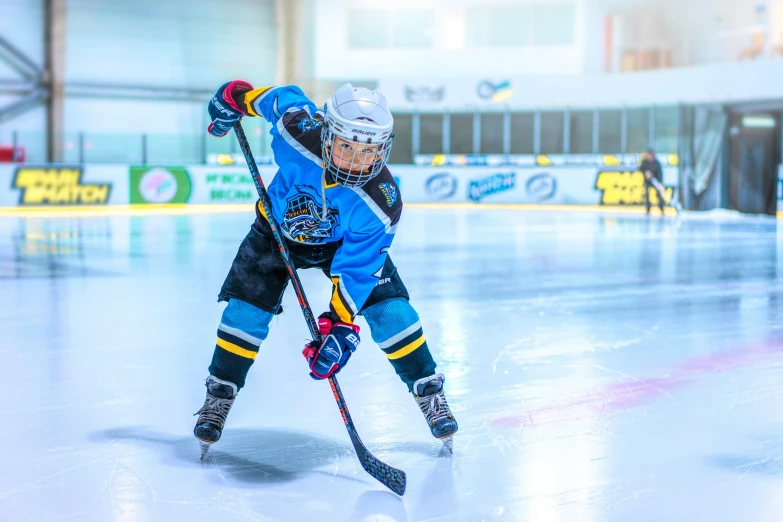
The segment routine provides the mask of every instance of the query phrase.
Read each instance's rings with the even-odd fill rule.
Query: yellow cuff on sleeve
[[[256,109],[256,104],[263,96],[274,88],[274,86],[264,86],[247,92],[244,96],[243,101],[249,115],[252,116],[261,116]]]

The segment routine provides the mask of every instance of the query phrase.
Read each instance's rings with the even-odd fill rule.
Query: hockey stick
[[[651,184],[655,187],[659,195],[659,198],[663,199],[664,203],[675,210],[675,214],[679,215],[679,210],[678,205],[673,204],[672,200],[674,196],[674,193],[671,199],[667,193],[664,185],[656,178],[651,176],[650,180]]]
[[[321,343],[322,339],[318,326],[308,302],[294,266],[290,258],[287,246],[273,216],[272,207],[240,121],[232,126],[257,189],[259,198],[286,266],[302,311],[314,341]],[[406,487],[406,477],[405,473],[382,462],[369,452],[360,439],[350,415],[342,393],[336,378],[332,376],[328,380],[342,417],[362,467],[372,476],[398,495],[403,495]]]

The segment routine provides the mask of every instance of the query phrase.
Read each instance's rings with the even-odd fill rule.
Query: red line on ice
[[[783,350],[783,339],[771,339],[759,344],[742,347],[692,358],[674,367],[662,377],[636,378],[629,378],[605,385],[581,395],[546,406],[535,408],[520,414],[502,417],[493,420],[492,424],[508,427],[529,427],[582,417],[613,413],[638,406],[646,401],[691,384],[700,376],[730,370],[762,361],[780,355]]]

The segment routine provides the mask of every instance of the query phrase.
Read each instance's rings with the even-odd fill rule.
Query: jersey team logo
[[[384,194],[386,203],[388,207],[392,207],[396,202],[398,198],[397,190],[393,184],[386,182],[378,184],[378,186],[382,193]]]
[[[314,118],[310,118],[306,117],[301,120],[297,125],[298,129],[303,133],[314,129],[319,128],[323,125],[323,122]]]
[[[325,219],[321,219],[323,215],[320,196],[313,187],[302,185],[296,185],[297,193],[292,197],[288,198],[284,218],[283,227],[294,240],[307,243],[322,243],[328,238],[333,237],[334,229],[339,223],[339,211],[335,208],[327,207]]]

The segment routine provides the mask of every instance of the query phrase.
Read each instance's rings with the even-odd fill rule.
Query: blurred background
[[[688,209],[725,208],[754,213],[776,214],[783,136],[780,129],[783,106],[783,0],[397,0],[391,4],[357,0],[112,0],[1,0],[0,5],[0,157],[4,162],[89,164],[176,165],[232,164],[238,153],[234,139],[207,139],[206,101],[221,83],[242,78],[256,85],[298,84],[319,106],[342,82],[382,89],[392,105],[396,123],[392,164],[428,166],[506,166],[563,167],[588,164],[603,167],[632,167],[648,147],[654,148],[664,167],[673,169],[665,184],[679,187],[676,198]],[[246,119],[245,126],[261,163],[271,151],[266,122]]]

